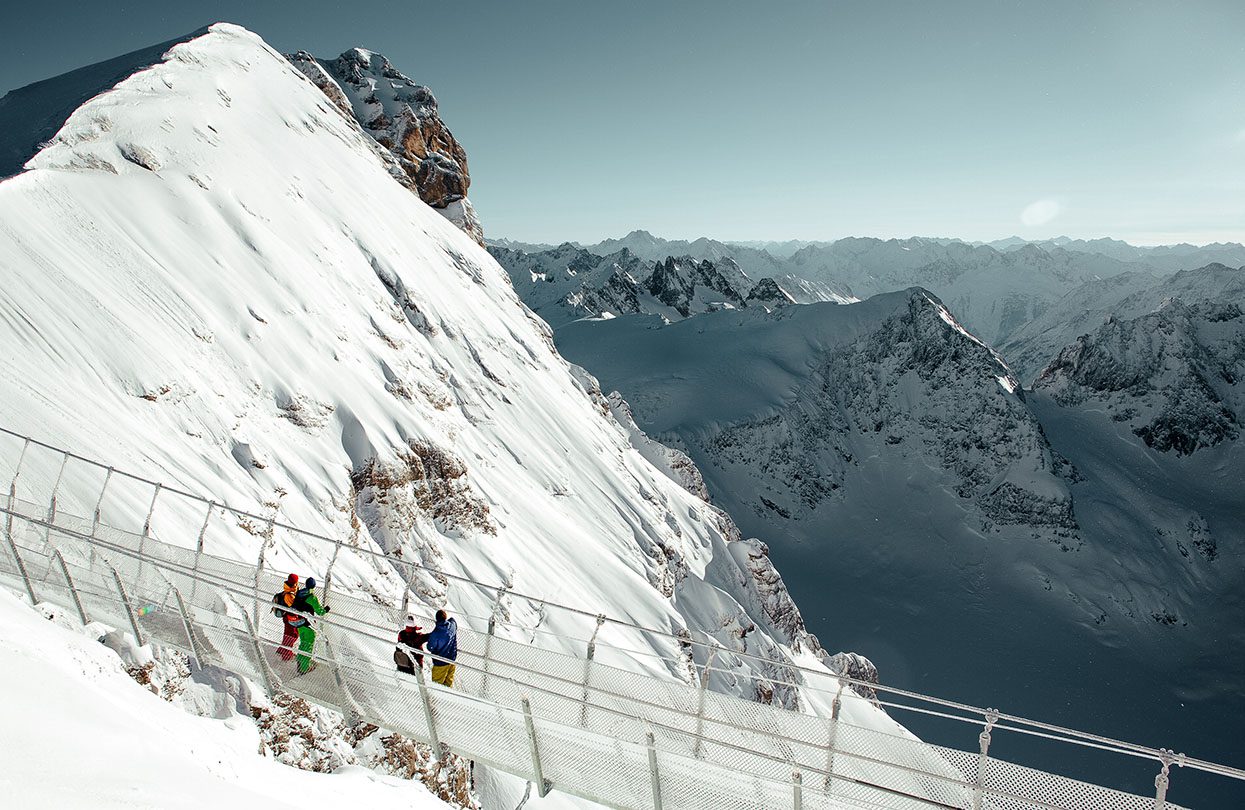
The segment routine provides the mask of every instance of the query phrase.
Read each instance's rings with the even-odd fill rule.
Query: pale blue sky
[[[640,227],[671,238],[824,239],[847,235],[995,237],[1112,236],[1138,242],[1245,240],[1245,1],[1158,2],[1090,0],[895,2],[590,2],[210,2],[140,0],[120,3],[26,3],[6,9],[0,29],[0,91],[179,35],[220,18],[244,24],[284,52],[300,48],[328,57],[357,44],[386,54],[400,70],[434,89],[445,119],[468,150],[473,181],[471,193],[489,235],[541,241],[594,240]]]

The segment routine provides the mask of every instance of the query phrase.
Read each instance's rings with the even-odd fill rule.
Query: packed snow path
[[[1156,795],[1143,797],[1011,764],[989,755],[991,731],[1028,722],[986,711],[980,751],[970,753],[924,743],[896,728],[893,735],[843,722],[836,708],[843,702],[863,699],[836,678],[834,717],[827,719],[715,693],[692,683],[651,678],[601,663],[593,634],[583,659],[503,638],[495,632],[500,616],[486,618],[487,632],[460,625],[458,676],[453,690],[395,672],[391,659],[394,631],[407,606],[388,606],[333,590],[331,562],[321,596],[333,612],[317,621],[316,670],[301,676],[278,655],[281,634],[268,602],[286,574],[264,561],[275,530],[301,533],[305,540],[333,543],[333,563],[340,554],[373,554],[109,468],[0,429],[22,443],[5,502],[0,581],[34,601],[53,602],[78,613],[83,622],[101,621],[131,630],[142,644],[152,640],[183,650],[201,665],[214,665],[243,675],[273,691],[282,690],[534,782],[542,794],[553,789],[619,808],[804,808],[871,807],[1156,809],[1175,806],[1164,799],[1172,763],[1241,779],[1245,772],[1161,751],[1031,723],[1032,728],[1074,735],[1063,739],[1159,762]],[[163,542],[152,529],[154,510],[191,507],[228,512],[256,536],[257,565],[214,557],[202,530],[190,547]],[[102,484],[95,514],[85,518],[58,509],[57,490],[69,460],[99,468]],[[101,509],[109,490],[144,485],[151,505],[141,533],[109,526]],[[60,454],[60,469],[46,501],[33,501],[21,468],[32,450]],[[813,671],[787,667],[805,689]],[[929,699],[947,708],[972,708]]]

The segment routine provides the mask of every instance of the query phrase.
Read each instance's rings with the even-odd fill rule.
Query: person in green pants
[[[305,615],[300,617],[301,623],[298,627],[299,645],[300,653],[297,657],[297,666],[299,674],[305,674],[316,667],[310,656],[315,642],[316,632],[309,619]],[[324,615],[329,612],[330,608],[321,606],[317,597],[314,592],[316,581],[313,577],[307,577],[304,586],[295,593],[293,608],[304,614]]]

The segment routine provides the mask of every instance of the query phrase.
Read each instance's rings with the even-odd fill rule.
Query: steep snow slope
[[[547,327],[521,305],[501,268],[470,239],[394,180],[371,138],[278,54],[242,28],[220,24],[78,109],[25,173],[0,184],[0,337],[11,353],[0,371],[0,422],[125,467],[236,503],[269,502],[290,522],[536,595],[780,659],[790,651],[818,652],[774,570],[725,516],[652,465],[613,418],[591,379],[567,366],[552,348]],[[336,584],[393,603],[404,585],[395,572],[350,557],[333,569]],[[488,616],[494,594],[427,578],[418,598],[475,616]],[[512,621],[583,639],[590,629],[568,615],[513,598],[506,605]],[[102,482],[71,465],[61,483],[59,508],[89,515]],[[308,573],[322,573],[328,552],[278,537],[269,561]],[[104,507],[110,521],[140,529],[149,504],[141,495],[113,486]],[[192,545],[204,516],[163,512],[153,530],[171,541]],[[676,642],[608,627],[599,640],[679,658]],[[21,490],[45,498],[57,473],[54,464],[36,460],[23,469]],[[673,663],[636,655],[635,668],[665,677],[682,677]],[[747,663],[719,657],[738,665],[742,693],[758,688]],[[242,542],[222,551],[252,561],[255,543]]]
[[[260,735],[249,717],[233,713],[218,719],[194,716],[139,686],[123,669],[120,657],[91,637],[55,625],[0,588],[0,694],[4,695],[0,741],[0,789],[8,807],[71,810],[229,807],[302,808],[312,796],[316,804],[329,807],[361,806],[410,810],[449,809],[419,783],[380,775],[359,767],[347,767],[332,775],[293,769],[258,753]]]
[[[1240,750],[1219,711],[1245,680],[1235,646],[1223,647],[1238,599],[1226,595],[1232,576],[1221,575],[1215,584],[1171,542],[1156,545],[1153,529],[1099,519],[1105,509],[1121,510],[1152,493],[1119,475],[1092,479],[1051,450],[1041,422],[1005,366],[926,292],[880,295],[857,305],[792,307],[767,317],[747,311],[712,313],[669,325],[636,318],[570,324],[555,333],[560,349],[630,401],[638,424],[660,440],[679,445],[697,463],[713,499],[733,514],[745,532],[765,536],[808,617],[852,614],[861,620],[847,628],[812,622],[822,636],[874,659],[884,679],[1155,741],[1164,739],[1232,761]],[[1098,444],[1095,431],[1061,432],[1057,450]],[[1181,633],[1153,616],[1201,616],[1191,631]],[[1098,503],[1088,527],[1080,519],[1083,501]],[[1153,710],[1140,717],[1132,707],[1143,703]],[[1225,488],[1211,496],[1223,508]],[[1198,485],[1191,474],[1182,493]]]
[[[1232,268],[1216,263],[1164,277],[1146,273],[1129,272],[1105,279],[1091,281],[1077,287],[998,347],[1022,379],[1031,380],[1065,347],[1081,336],[1094,331],[1110,318],[1133,319],[1155,310],[1167,299],[1178,298],[1189,303],[1204,301],[1245,304],[1245,268]]]

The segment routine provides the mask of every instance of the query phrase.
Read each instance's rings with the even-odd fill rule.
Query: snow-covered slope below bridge
[[[8,355],[0,370],[0,424],[229,503],[274,505],[286,521],[530,594],[779,659],[797,649],[816,652],[793,605],[765,558],[731,551],[741,541],[730,519],[667,476],[634,447],[590,378],[567,365],[553,348],[547,327],[520,303],[501,268],[478,245],[393,179],[368,135],[278,54],[249,32],[223,23],[79,108],[25,172],[0,184],[0,337]],[[392,603],[404,581],[392,570],[344,554],[334,570],[334,584]],[[512,597],[504,608],[513,623],[584,640],[592,621]],[[489,616],[494,593],[427,579],[417,584],[424,612],[443,601],[462,616]],[[268,564],[320,576],[329,551],[279,534]],[[90,515],[101,480],[71,464],[60,488],[59,509]],[[141,528],[150,496],[113,483],[103,509],[108,522]],[[676,642],[608,625],[598,640],[678,659]],[[171,542],[193,545],[203,514],[158,511],[154,531]],[[46,496],[56,475],[55,458],[34,455],[22,470],[21,493]],[[663,677],[685,677],[683,666],[637,654],[633,668]],[[724,654],[717,665],[738,668],[740,694],[759,692],[752,665]],[[242,534],[243,543],[207,550],[252,561],[258,539]],[[9,440],[0,444],[10,470],[20,446]]]
[[[330,775],[282,766],[265,748],[255,724],[231,707],[220,717],[195,716],[149,692],[124,671],[121,659],[91,636],[56,626],[0,587],[0,694],[4,694],[4,734],[0,735],[0,789],[9,808],[72,810],[194,809],[224,807],[290,810],[306,806],[308,795],[325,807],[365,806],[379,810],[448,810],[452,808],[417,782],[384,776],[359,766],[347,766]]]

